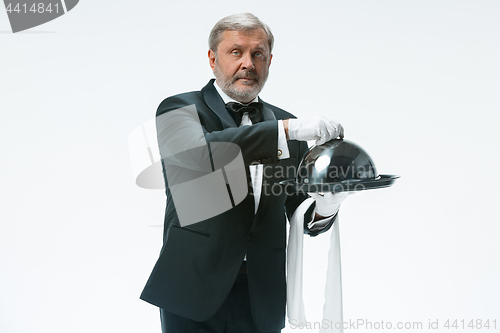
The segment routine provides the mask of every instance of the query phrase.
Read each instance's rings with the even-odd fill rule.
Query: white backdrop
[[[141,189],[134,184],[128,150],[128,136],[132,130],[153,117],[160,100],[173,94],[200,89],[212,76],[206,55],[208,33],[217,20],[229,14],[250,11],[270,25],[277,40],[269,80],[260,97],[301,117],[324,113],[340,120],[346,129],[346,137],[366,148],[381,173],[402,175],[392,188],[361,193],[349,197],[340,210],[344,292],[344,318],[347,322],[361,319],[375,322],[422,322],[425,332],[429,322],[438,320],[441,329],[446,320],[490,320],[490,331],[500,330],[500,231],[495,188],[500,185],[500,162],[495,133],[500,121],[500,1],[251,1],[108,1],[82,0],[72,11],[58,19],[22,33],[11,34],[6,12],[0,9],[0,333],[160,332],[158,309],[138,299],[161,248],[164,192]],[[328,235],[307,240],[306,309],[309,321],[321,320],[324,269],[321,260],[326,255]],[[289,327],[284,332],[300,331]]]

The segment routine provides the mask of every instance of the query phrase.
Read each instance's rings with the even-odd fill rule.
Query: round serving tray
[[[345,180],[340,182],[312,184],[302,183],[300,184],[292,179],[281,181],[280,184],[286,186],[288,191],[297,193],[318,192],[344,192],[348,191],[350,192],[389,187],[401,176],[393,175],[380,175],[374,179],[355,179]]]

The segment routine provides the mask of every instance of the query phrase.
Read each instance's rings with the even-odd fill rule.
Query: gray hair
[[[263,29],[267,36],[270,49],[271,53],[273,48],[274,42],[274,37],[268,25],[260,21],[257,17],[250,13],[242,13],[228,16],[224,18],[217,22],[211,31],[209,38],[209,48],[216,53],[218,45],[222,40],[222,35],[224,31],[243,31],[248,32],[257,29]]]

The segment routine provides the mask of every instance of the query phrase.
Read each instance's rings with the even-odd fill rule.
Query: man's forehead
[[[227,46],[238,46],[242,47],[245,44],[251,44],[253,47],[265,49],[269,49],[269,44],[267,35],[263,29],[255,29],[248,31],[226,30],[222,35],[221,43],[223,43]]]

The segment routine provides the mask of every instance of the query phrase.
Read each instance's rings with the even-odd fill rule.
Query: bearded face
[[[237,73],[233,76],[229,75],[223,71],[217,61],[213,71],[218,84],[223,91],[230,97],[237,101],[244,103],[248,103],[258,96],[268,78],[268,70],[266,70],[263,77],[261,77],[253,71],[242,71]],[[237,84],[238,80],[241,80],[240,84]]]
[[[224,31],[224,37],[217,47],[217,53],[210,51],[210,63],[219,86],[228,96],[242,103],[247,103],[253,100],[263,88],[268,76],[270,63],[272,57],[269,53],[269,49],[267,36],[263,30],[255,30],[250,32],[232,31]]]

